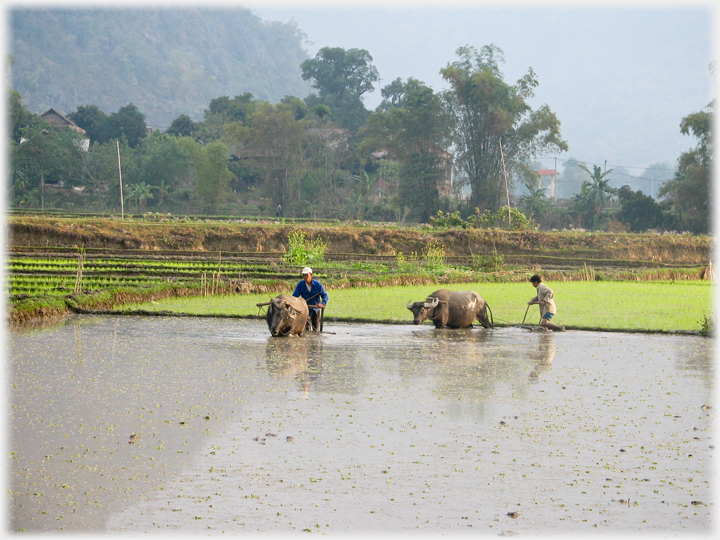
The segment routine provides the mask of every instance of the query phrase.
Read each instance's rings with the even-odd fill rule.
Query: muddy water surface
[[[513,328],[436,331],[433,327],[327,324],[328,333],[297,338],[271,338],[263,322],[222,319],[78,317],[61,327],[9,333],[11,439],[9,448],[10,530],[40,531],[225,533],[310,531],[323,533],[395,531],[546,534],[589,532],[619,533],[708,534],[714,529],[712,341],[697,337],[576,332],[542,334]]]

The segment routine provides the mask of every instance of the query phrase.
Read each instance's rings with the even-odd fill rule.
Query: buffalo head
[[[268,308],[266,320],[272,336],[285,335],[291,332],[296,325],[294,324],[299,315],[297,311],[290,302],[279,297],[275,297],[272,301]]]
[[[425,301],[419,302],[408,302],[406,307],[414,314],[414,324],[419,325],[426,319],[433,317],[435,308],[437,307],[440,301],[438,297],[428,297]]]

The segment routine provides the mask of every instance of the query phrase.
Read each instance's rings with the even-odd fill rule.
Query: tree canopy
[[[341,127],[354,132],[364,124],[368,113],[363,104],[362,97],[366,92],[374,90],[374,83],[379,80],[378,70],[372,63],[372,57],[366,49],[346,49],[336,47],[324,47],[318,51],[314,59],[305,60],[301,65],[303,79],[313,81],[311,85],[318,90],[318,97],[308,99],[311,108],[322,103],[330,108],[330,118]]]
[[[696,233],[708,233],[711,229],[712,191],[711,187],[712,177],[713,155],[712,131],[714,112],[714,101],[702,111],[693,113],[683,118],[679,128],[683,135],[692,135],[698,139],[698,144],[686,152],[682,153],[678,159],[678,169],[674,178],[664,183],[659,190],[659,196],[666,199],[669,204],[678,228]]]
[[[447,96],[454,118],[454,134],[458,164],[468,175],[471,187],[470,207],[494,210],[502,205],[505,193],[505,182],[503,168],[503,157],[506,169],[511,173],[524,162],[543,152],[555,153],[567,150],[567,143],[561,139],[560,122],[548,106],[543,105],[534,111],[526,100],[534,95],[533,90],[539,84],[532,69],[514,85],[505,84],[499,65],[504,59],[502,50],[491,44],[483,47],[479,50],[471,46],[460,47],[456,52],[460,60],[450,63],[441,70],[442,77],[451,85]]]
[[[383,95],[388,97],[383,105],[369,117],[364,147],[388,150],[400,161],[399,206],[411,208],[415,218],[425,221],[439,209],[439,197],[438,184],[442,183],[447,170],[453,165],[447,150],[450,143],[451,120],[444,102],[431,88],[416,79],[411,78],[404,84],[399,78],[383,90]]]

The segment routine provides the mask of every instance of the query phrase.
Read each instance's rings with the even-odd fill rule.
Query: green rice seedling
[[[705,282],[548,282],[549,286],[554,290],[558,313],[554,321],[569,328],[626,331],[650,331],[701,330],[701,320],[704,314],[712,311],[713,286]],[[422,300],[436,289],[475,290],[489,303],[497,326],[512,326],[521,324],[529,300],[536,294],[529,282],[516,283],[460,283],[444,285],[369,288],[329,289],[330,302],[325,313],[326,319],[376,321],[407,323],[412,319],[406,307],[407,302]],[[127,307],[131,309],[164,310],[188,313],[249,316],[258,313],[255,304],[266,301],[275,294],[170,299]],[[539,308],[531,305],[527,318],[527,323],[536,324],[539,320]]]

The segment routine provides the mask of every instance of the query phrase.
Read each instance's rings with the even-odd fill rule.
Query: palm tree
[[[529,194],[520,197],[520,201],[524,206],[523,211],[526,216],[531,218],[538,222],[542,221],[545,218],[550,202],[547,198],[546,193],[547,188],[536,188],[531,182],[524,183],[529,191]]]
[[[617,189],[610,187],[607,176],[613,169],[603,172],[599,166],[593,164],[593,169],[592,173],[586,166],[578,165],[589,174],[592,182],[584,181],[581,188],[581,192],[574,197],[575,202],[573,209],[581,218],[586,225],[591,223],[593,228],[599,228],[600,216],[602,211],[606,205],[617,192]]]
[[[142,181],[142,182],[131,184],[127,187],[129,188],[128,193],[125,197],[127,199],[134,200],[141,212],[145,211],[146,200],[153,199],[152,190],[157,186],[150,185]]]
[[[164,198],[169,194],[169,190],[170,186],[166,184],[164,179],[163,178],[158,186],[153,185],[149,186],[153,189],[156,190],[159,196],[159,206],[162,207],[164,202]]]

